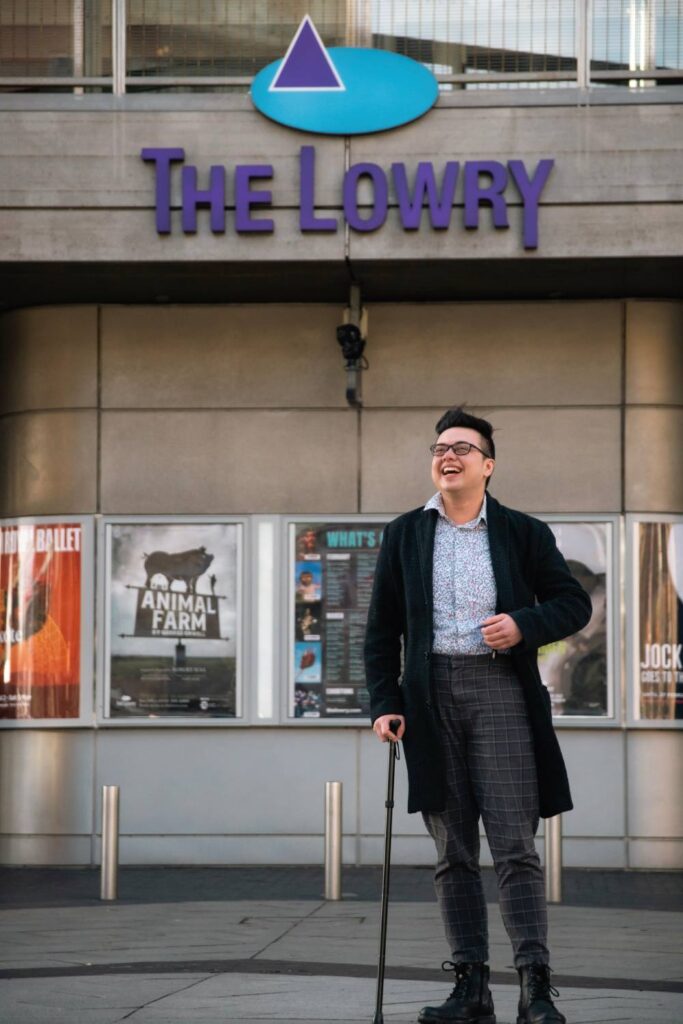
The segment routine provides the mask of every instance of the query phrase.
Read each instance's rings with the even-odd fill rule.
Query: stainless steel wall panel
[[[570,729],[560,731],[559,737],[569,776],[575,808],[572,812],[563,815],[563,835],[568,838],[597,836],[601,840],[609,836],[620,837],[625,834],[626,822],[625,765],[625,734],[620,731],[603,731]]]
[[[97,311],[95,306],[25,308],[3,315],[0,336],[0,413],[73,407],[93,407],[97,405]]]
[[[625,451],[625,510],[631,512],[679,513],[683,511],[683,474],[681,470],[681,456],[680,439],[683,435],[683,407],[644,407],[632,406],[626,408]]]
[[[255,407],[346,408],[344,363],[336,338],[336,326],[342,322],[342,306],[266,303],[253,305],[104,307],[102,311],[102,403],[104,408],[230,408]]]
[[[630,404],[649,404],[682,405],[680,384],[683,379],[683,302],[629,301],[626,305],[626,401]]]
[[[455,391],[474,406],[617,405],[621,399],[620,379],[622,318],[621,303],[603,302],[419,303],[370,304],[368,353],[371,368],[364,378],[365,408],[451,405],[456,400]]]
[[[268,833],[298,836],[323,835],[324,781],[340,780],[344,783],[343,808],[345,834],[355,831],[356,810],[355,737],[351,730],[316,730],[303,735],[301,730],[252,729],[223,731],[182,729],[166,730],[103,730],[99,731],[96,776],[97,792],[105,784],[120,785],[121,835],[263,835]]]
[[[188,411],[104,412],[102,430],[102,511],[113,514],[138,513],[300,513],[348,512],[353,506],[357,482],[356,417],[352,411],[222,411]]]
[[[96,507],[97,469],[97,413],[93,410],[54,411],[11,414],[0,418],[0,515],[9,516],[94,512]]]
[[[0,777],[5,781],[0,790],[0,830],[2,835],[19,835],[89,836],[92,830],[93,769],[94,761],[94,737],[91,730],[36,729],[16,731],[3,730],[0,734]]]
[[[683,736],[681,732],[649,730],[632,730],[628,736],[627,784],[628,788],[628,833],[635,839],[681,839],[683,835],[683,802],[679,797],[680,782],[683,777]]]
[[[618,512],[620,504],[620,414],[618,408],[515,409],[477,406],[472,403],[472,410],[490,419],[496,429],[497,463],[490,492],[506,504],[531,512]],[[365,413],[362,441],[362,511],[383,512],[405,510],[422,503],[433,493],[428,446],[433,438],[434,426],[444,408],[438,407],[431,410],[369,410]],[[469,400],[469,395],[460,393],[458,378],[453,374],[453,403]],[[402,439],[399,445],[392,443],[396,437]]]

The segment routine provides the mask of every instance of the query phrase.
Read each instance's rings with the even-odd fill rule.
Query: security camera
[[[348,366],[357,363],[361,358],[365,347],[366,341],[361,335],[361,331],[358,325],[351,323],[345,323],[336,327],[337,340],[342,349],[343,356]]]

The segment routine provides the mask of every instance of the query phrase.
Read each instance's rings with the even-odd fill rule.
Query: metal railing
[[[363,45],[391,50],[419,59],[433,70],[443,90],[524,87],[588,87],[619,82],[632,89],[674,81],[683,83],[683,0],[462,0],[458,5],[439,0],[117,0],[2,0],[0,7],[0,90],[106,91],[120,97],[129,91],[204,90],[248,90],[255,72],[284,53],[303,14],[310,13],[326,45]]]

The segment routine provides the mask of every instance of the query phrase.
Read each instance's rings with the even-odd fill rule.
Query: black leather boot
[[[517,1024],[566,1024],[566,1018],[553,1004],[551,996],[559,996],[558,991],[550,984],[550,966],[543,964],[535,963],[518,968],[521,989],[518,1010]]]
[[[482,962],[470,963],[445,961],[442,965],[442,969],[455,972],[456,984],[451,994],[443,1004],[436,1007],[426,1006],[419,1012],[418,1021],[422,1024],[437,1024],[444,1022],[455,1024],[496,1024],[492,997],[488,985],[490,970],[488,965]]]

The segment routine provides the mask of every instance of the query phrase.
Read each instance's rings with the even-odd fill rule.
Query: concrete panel
[[[318,412],[228,411],[104,413],[102,428],[102,511],[110,513],[294,513],[355,512],[357,485],[356,416],[351,410]],[[251,448],[252,437],[264,445],[259,451]]]
[[[569,776],[575,809],[563,816],[563,833],[565,837],[608,836],[623,836],[625,831],[625,799],[624,734],[616,731],[565,729],[558,733]]]
[[[645,302],[629,301],[626,306],[626,402],[649,404],[681,404],[680,382],[683,378],[683,302]]]
[[[155,166],[140,159],[141,149],[155,147],[184,147],[186,164],[197,166],[199,188],[208,188],[209,167],[216,164],[226,166],[226,205],[234,205],[234,168],[236,164],[274,165],[274,179],[255,182],[254,188],[271,189],[275,206],[294,206],[298,203],[300,146],[311,144],[311,137],[282,127],[256,113],[246,97],[229,111],[128,111],[124,112],[66,111],[0,111],[0,136],[5,142],[0,159],[0,205],[19,207],[149,207],[154,206]],[[339,200],[344,166],[344,140],[315,137],[316,154],[316,202],[335,205]],[[180,204],[180,162],[173,164],[171,177],[173,206]]]
[[[683,841],[667,840],[660,841],[652,840],[632,839],[629,843],[629,868],[652,870],[683,870]]]
[[[15,866],[51,865],[60,866],[76,865],[81,866],[91,864],[91,841],[89,836],[0,835],[0,864]]]
[[[438,177],[447,160],[497,160],[505,164],[512,158],[522,158],[531,173],[540,158],[553,158],[556,162],[543,194],[543,203],[555,204],[676,201],[683,199],[683,188],[676,168],[680,163],[681,139],[671,128],[680,115],[677,107],[612,106],[608,107],[502,107],[492,104],[486,109],[467,109],[460,106],[448,106],[449,97],[443,96],[436,108],[423,118],[380,136],[358,136],[350,139],[351,163],[374,161],[389,173],[392,161],[405,161],[409,174],[419,161],[433,161]],[[456,190],[456,202],[462,202],[462,179]],[[396,202],[390,173],[390,202]],[[512,197],[519,198],[515,185],[508,186]]]
[[[113,784],[121,786],[121,834],[214,836],[258,834],[272,836],[273,847],[279,844],[280,836],[303,834],[322,836],[324,829],[324,781],[337,779],[343,783],[343,826],[347,835],[355,831],[356,811],[356,737],[350,730],[297,731],[291,730],[146,730],[102,730],[98,735],[96,785]]]
[[[278,262],[285,261],[317,262],[334,260],[343,261],[345,254],[343,229],[333,233],[300,233],[298,212],[290,207],[272,211],[275,228],[274,233],[235,234],[234,213],[228,211],[225,234],[214,234],[210,231],[208,210],[200,210],[197,235],[184,235],[180,229],[180,212],[173,212],[173,234],[161,236],[156,233],[154,207],[136,210],[84,209],[75,214],[71,210],[47,209],[6,210],[0,222],[0,251],[7,262],[41,261],[80,262],[121,262],[134,264],[152,261]],[[322,209],[317,211],[320,217],[337,215],[338,211]]]
[[[310,304],[263,305],[130,307],[105,307],[102,312],[102,407],[132,408],[245,407],[346,407],[344,362],[336,339],[335,327],[342,322],[342,307]]]
[[[681,472],[680,439],[683,435],[683,408],[643,408],[634,407],[626,409],[625,451],[625,510],[637,512],[683,512],[683,476]]]
[[[419,232],[402,230],[397,208],[390,208],[386,221],[382,228],[371,233],[350,231],[350,260],[401,260],[430,259],[434,260],[523,258],[528,260],[530,275],[535,260],[545,259],[676,256],[680,254],[680,238],[683,231],[683,204],[592,205],[541,206],[538,225],[539,242],[537,250],[523,250],[522,213],[520,207],[509,207],[509,229],[492,227],[491,210],[482,209],[479,229],[464,229],[462,208],[454,210],[449,229],[438,231],[424,229]],[[17,215],[12,212],[9,216],[7,244],[15,247],[13,226]],[[117,216],[114,227],[118,235]]]
[[[473,409],[492,422],[496,431],[497,464],[490,491],[502,502],[529,512],[618,511],[620,504],[620,415],[618,409],[555,409],[521,410],[480,408]],[[363,416],[362,456],[362,510],[368,512],[398,512],[422,504],[433,493],[428,446],[434,438],[434,425],[444,408],[430,410],[368,411]],[[451,398],[453,402],[466,399],[454,377],[456,391]]]
[[[629,835],[634,838],[673,838],[680,839],[683,835],[683,803],[679,798],[680,781],[683,776],[683,733],[661,730],[633,730],[628,735],[627,758],[628,813]]]
[[[5,781],[0,790],[0,828],[2,833],[19,834],[51,833],[56,835],[89,834],[92,829],[93,735],[90,730],[2,730],[0,737],[0,777]]]
[[[179,146],[185,149],[187,161],[206,173],[213,163],[228,167],[227,201],[232,201],[232,171],[235,164],[273,164],[275,171],[272,187],[275,204],[294,205],[299,187],[298,156],[300,145],[315,144],[317,160],[316,193],[321,203],[338,205],[344,165],[344,140],[305,135],[281,127],[257,114],[246,96],[221,98],[208,96],[206,109],[86,111],[3,111],[0,115],[0,131],[6,143],[0,163],[0,204],[6,206],[149,205],[154,171],[139,158],[142,147]],[[351,140],[351,161],[372,160],[388,170],[394,160],[404,160],[411,169],[420,160],[433,160],[438,169],[447,160],[524,158],[530,170],[541,157],[553,157],[557,162],[543,197],[550,203],[603,202],[660,202],[680,200],[683,192],[677,170],[681,148],[679,136],[670,129],[680,113],[675,106],[543,107],[491,107],[474,110],[450,105],[447,96],[425,118],[391,132]]]
[[[0,378],[0,412],[73,407],[91,407],[97,405],[97,307],[78,306],[70,307],[23,309],[0,316],[0,364],[3,369]]]
[[[368,355],[371,370],[363,377],[365,406],[447,406],[453,403],[453,385],[475,405],[565,405],[618,404],[621,399],[621,304],[616,302],[540,302],[524,303],[381,304],[369,306]]]
[[[14,414],[0,418],[0,514],[5,516],[95,512],[96,505],[97,414],[92,410]]]

